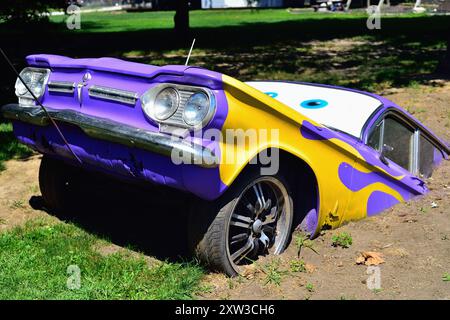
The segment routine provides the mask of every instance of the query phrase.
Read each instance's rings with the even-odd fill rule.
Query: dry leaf
[[[365,258],[361,255],[359,256],[358,256],[356,260],[356,264],[365,264]]]
[[[307,273],[313,273],[316,269],[316,267],[314,265],[306,263],[305,266],[305,270],[306,268]]]
[[[367,252],[362,252],[361,251],[360,256],[358,256],[356,260],[356,264],[364,264],[368,266],[373,265],[378,265],[385,262],[383,258],[381,257],[384,256],[380,253],[372,251],[365,251]]]
[[[252,264],[244,266],[242,273],[242,276],[250,280],[254,278],[256,273],[258,272],[254,264]]]

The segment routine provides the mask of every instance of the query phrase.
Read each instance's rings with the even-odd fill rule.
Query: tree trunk
[[[178,37],[181,38],[187,38],[187,37],[189,33],[189,10],[188,1],[186,0],[177,0],[176,8],[176,12],[174,17],[175,31]]]

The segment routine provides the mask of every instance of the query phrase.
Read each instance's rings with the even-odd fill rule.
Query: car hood
[[[85,69],[116,73],[140,77],[153,78],[163,74],[169,75],[182,76],[189,66],[175,65],[169,65],[161,67],[157,66],[132,62],[121,60],[121,59],[105,57],[101,58],[88,58],[76,59],[64,56],[44,54],[37,54],[35,55],[31,55],[26,58],[28,65],[37,67],[58,68]]]

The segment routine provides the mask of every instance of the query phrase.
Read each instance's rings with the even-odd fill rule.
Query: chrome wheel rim
[[[283,250],[290,233],[292,217],[292,208],[288,192],[283,183],[274,177],[266,176],[255,180],[242,191],[234,205],[228,222],[226,228],[226,236],[227,252],[228,258],[234,270],[239,274],[243,265],[248,264],[267,254],[280,254]]]

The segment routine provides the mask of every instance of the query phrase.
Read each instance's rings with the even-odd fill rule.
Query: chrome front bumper
[[[213,168],[218,166],[218,160],[213,151],[201,145],[189,142],[181,138],[157,132],[153,132],[122,124],[108,119],[90,116],[73,110],[58,110],[46,108],[50,117],[56,121],[71,124],[76,126],[83,130],[85,134],[91,137],[145,150],[171,157],[174,152],[182,153],[184,159],[190,159],[190,163],[206,168]],[[8,104],[1,108],[2,116],[8,119],[16,120],[39,126],[46,126],[51,125],[49,118],[40,106],[30,106],[24,107],[17,104]]]

